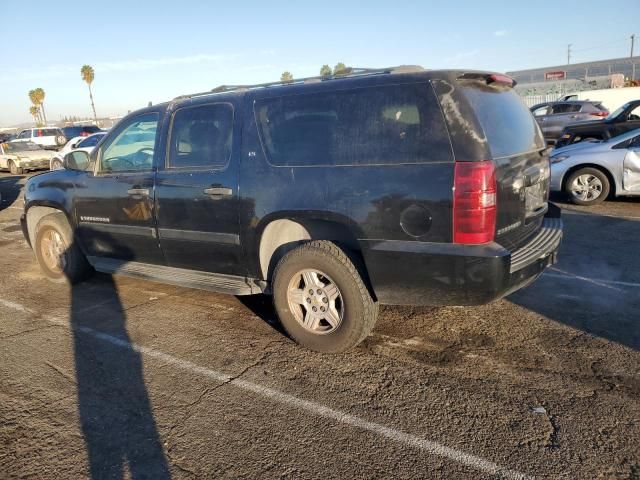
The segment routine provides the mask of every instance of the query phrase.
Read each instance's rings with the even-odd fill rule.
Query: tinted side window
[[[580,105],[578,104],[571,104],[566,103],[562,104],[557,104],[552,107],[552,114],[560,114],[579,111],[580,109]]]
[[[226,166],[231,153],[233,121],[233,107],[229,104],[213,104],[207,105],[183,108],[176,111],[173,118],[168,164],[168,168],[205,167],[220,168]]]
[[[148,113],[133,118],[121,127],[114,137],[109,140],[102,149],[101,172],[108,172],[151,170],[152,164],[158,120],[158,113]]]
[[[442,162],[452,161],[451,148],[443,117],[431,86],[425,83],[370,87],[344,91],[295,95],[256,100],[255,112],[261,138],[270,162],[278,166],[361,165]]]
[[[99,141],[99,140],[103,137],[95,135],[97,136],[91,136],[81,141],[77,144],[77,148],[83,148],[96,146]]]

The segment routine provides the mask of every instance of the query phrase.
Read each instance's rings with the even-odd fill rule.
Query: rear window
[[[427,83],[369,87],[350,90],[296,95],[256,100],[255,112],[261,138],[270,163],[277,166],[365,165],[443,162],[452,161],[452,153],[444,120],[431,87]]]
[[[493,158],[507,157],[545,147],[543,139],[536,121],[517,93],[512,88],[504,88],[479,85],[464,87],[464,93],[471,105],[487,139]]]
[[[61,134],[60,130],[58,129],[49,128],[46,128],[42,129],[36,129],[34,132],[34,136],[37,137],[56,136]]]

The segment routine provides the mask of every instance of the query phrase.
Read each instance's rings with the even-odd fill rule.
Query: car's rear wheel
[[[73,284],[83,279],[91,270],[85,256],[74,242],[72,230],[64,214],[58,213],[45,216],[36,225],[34,248],[37,260],[43,272],[48,279],[57,283],[67,282]]]
[[[588,167],[580,169],[572,173],[567,180],[565,186],[565,191],[569,196],[571,201],[579,205],[588,206],[599,204],[605,200],[609,194],[610,188],[610,183],[606,175],[601,171],[597,169]]]
[[[61,135],[59,135],[55,137],[55,141],[58,146],[63,146],[66,142],[67,141],[65,137]]]
[[[378,306],[371,296],[355,264],[343,250],[330,241],[312,241],[290,251],[277,264],[273,278],[274,303],[282,325],[292,338],[305,347],[320,352],[342,352],[358,344],[371,332],[377,318]]]
[[[24,173],[24,169],[23,168],[16,165],[14,161],[10,160],[9,162],[9,166],[10,172],[12,175],[20,175]]]

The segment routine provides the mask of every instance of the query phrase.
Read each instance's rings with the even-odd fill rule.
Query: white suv
[[[22,130],[12,142],[32,142],[46,149],[58,149],[65,145],[67,140],[62,130],[59,128],[44,127],[46,128],[34,128]]]

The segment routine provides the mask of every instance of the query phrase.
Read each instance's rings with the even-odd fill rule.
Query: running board
[[[258,280],[237,276],[205,272],[165,266],[118,260],[100,257],[87,256],[89,263],[99,272],[110,274],[116,274],[185,287],[235,295],[248,295],[262,293],[263,289]]]

